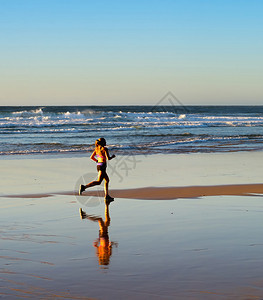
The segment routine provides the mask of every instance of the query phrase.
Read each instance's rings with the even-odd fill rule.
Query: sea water
[[[0,156],[11,155],[46,154],[82,154],[93,149],[95,140],[101,137],[106,138],[109,147],[114,153],[124,155],[128,153],[138,154],[212,152],[254,151],[263,149],[263,106],[191,106],[167,105],[164,106],[24,106],[0,107]]]

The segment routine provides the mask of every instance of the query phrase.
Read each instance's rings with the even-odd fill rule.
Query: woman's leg
[[[108,191],[109,183],[109,178],[106,172],[105,172],[104,176],[105,184],[104,185],[105,197],[107,197],[109,193]]]
[[[98,175],[98,179],[95,181],[93,181],[89,183],[86,185],[85,184],[85,189],[91,187],[95,186],[96,185],[100,185],[103,179],[103,172],[101,171],[99,171]]]
[[[104,172],[106,171],[103,171],[99,170],[98,173],[98,179],[89,183],[86,185],[80,185],[79,190],[79,195],[81,195],[83,191],[85,191],[86,188],[92,187],[98,185],[100,185],[102,181],[103,180],[106,173]]]
[[[113,199],[109,194],[108,188],[109,186],[109,181],[110,181],[108,176],[106,172],[104,177],[105,183],[105,201],[107,201],[106,204],[108,203],[108,204],[112,201],[114,201],[114,197]]]

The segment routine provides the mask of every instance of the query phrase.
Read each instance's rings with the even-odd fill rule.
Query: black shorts
[[[101,164],[103,165],[97,165],[97,171],[99,171],[97,172],[102,171],[103,173],[106,172],[106,164]]]

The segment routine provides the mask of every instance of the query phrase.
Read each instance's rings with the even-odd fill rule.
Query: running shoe
[[[80,185],[79,190],[79,195],[81,195],[84,190],[85,192],[85,186],[84,185]]]
[[[108,195],[105,197],[105,200],[106,204],[110,204],[109,203],[114,201],[114,198]]]

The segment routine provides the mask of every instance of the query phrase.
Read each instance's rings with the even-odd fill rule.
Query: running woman
[[[109,202],[115,200],[109,194],[108,190],[109,182],[109,178],[106,172],[107,162],[107,160],[111,160],[116,156],[114,155],[110,156],[108,150],[106,146],[106,140],[103,138],[101,138],[95,141],[95,149],[90,158],[97,163],[98,179],[89,183],[86,185],[80,185],[79,191],[79,195],[81,195],[84,190],[85,192],[85,189],[93,186],[100,185],[104,178],[105,184],[104,188],[105,194],[105,200]]]

